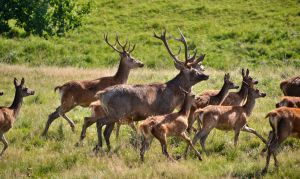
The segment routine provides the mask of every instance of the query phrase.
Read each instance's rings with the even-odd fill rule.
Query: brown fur
[[[269,135],[269,139],[266,146],[267,152],[266,166],[265,167],[262,172],[264,174],[267,172],[270,160],[272,154],[275,161],[275,166],[278,167],[278,162],[276,156],[276,150],[283,141],[290,136],[297,137],[295,138],[300,138],[300,109],[298,108],[281,107],[279,108],[274,110],[270,112],[265,117],[270,119],[269,120],[272,130]]]
[[[196,98],[195,106],[192,106],[188,120],[189,122],[189,126],[188,130],[189,132],[191,128],[194,121],[194,114],[195,110],[199,108],[203,108],[209,105],[217,105],[221,104],[228,94],[229,90],[232,89],[236,89],[240,87],[238,86],[237,86],[232,82],[230,81],[230,77],[229,73],[228,73],[224,75],[224,83],[220,91],[216,94],[213,92],[210,91],[212,90],[205,91]]]
[[[176,136],[180,137],[186,141],[196,152],[198,156],[199,160],[202,160],[200,154],[194,147],[191,141],[187,135],[186,130],[188,126],[188,120],[187,120],[190,110],[192,103],[194,103],[194,95],[187,94],[185,98],[184,104],[182,106],[181,110],[178,112],[165,115],[153,116],[148,118],[140,125],[139,130],[141,131],[143,138],[141,150],[140,154],[142,162],[144,159],[144,154],[149,144],[149,139],[153,136],[160,141],[163,153],[165,155],[170,159],[173,160],[171,156],[167,153],[167,137],[172,136]]]
[[[4,135],[4,134],[10,130],[15,122],[20,110],[21,106],[22,106],[23,98],[24,97],[35,94],[34,93],[34,91],[25,87],[24,85],[25,81],[23,77],[20,83],[21,84],[17,84],[17,80],[15,77],[14,82],[15,88],[16,90],[14,99],[11,106],[9,107],[0,107],[0,139],[3,144],[4,144],[4,148],[2,150],[0,154],[1,157],[9,145],[8,144],[8,143]]]
[[[300,76],[296,76],[286,80],[283,80],[280,84],[280,88],[285,96],[295,96],[300,97]]]
[[[289,107],[300,108],[300,97],[284,96],[279,103],[276,104],[276,108],[282,107],[284,106]]]
[[[50,126],[52,122],[60,116],[67,120],[73,131],[75,130],[75,123],[64,114],[68,112],[77,106],[85,107],[89,106],[91,102],[96,101],[95,94],[99,91],[113,85],[122,84],[126,83],[129,75],[130,70],[139,67],[143,67],[143,63],[137,60],[129,54],[133,50],[125,49],[126,45],[122,46],[119,42],[117,37],[117,41],[120,45],[123,50],[124,51],[120,51],[115,47],[108,43],[107,36],[105,36],[105,41],[116,51],[120,54],[120,61],[118,70],[114,76],[104,77],[92,80],[71,81],[64,84],[60,86],[55,86],[54,91],[58,90],[61,95],[61,104],[54,112],[49,115],[43,134],[44,137],[47,133]],[[81,130],[86,130],[85,128]]]
[[[203,149],[205,152],[205,141],[207,137],[212,129],[216,128],[220,130],[226,130],[224,131],[234,130],[235,134],[234,141],[234,145],[237,146],[238,138],[240,131],[250,132],[258,136],[265,144],[266,140],[262,136],[253,129],[249,128],[247,124],[247,117],[250,116],[255,105],[255,98],[265,97],[267,95],[264,93],[260,93],[259,91],[249,87],[248,91],[248,95],[246,103],[242,106],[221,106],[211,105],[206,107],[202,109],[198,109],[195,113],[196,116],[198,116],[202,124],[202,128],[198,131],[193,140],[194,145],[199,138],[200,142]]]
[[[186,91],[190,91],[192,86],[203,80],[207,80],[210,76],[203,74],[203,67],[200,62],[204,59],[205,55],[201,55],[196,59],[196,51],[193,56],[188,55],[188,50],[187,43],[182,33],[179,40],[185,45],[185,60],[183,61],[179,60],[179,56],[173,54],[168,44],[165,30],[160,37],[155,34],[155,37],[159,39],[163,42],[174,62],[175,66],[180,72],[176,77],[166,83],[137,85],[125,85],[127,84],[113,86],[105,89],[104,91],[97,93],[97,96],[101,102],[103,108],[106,112],[107,116],[97,120],[98,132],[98,144],[95,149],[96,153],[102,146],[102,141],[101,136],[102,126],[106,125],[104,136],[108,147],[109,145],[109,139],[115,123],[122,119],[127,118],[137,121],[143,120],[152,115],[161,115],[171,113],[176,108],[181,106],[184,98],[184,94],[181,89]]]

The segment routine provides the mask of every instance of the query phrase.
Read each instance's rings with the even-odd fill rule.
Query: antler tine
[[[191,63],[194,61],[197,54],[197,49],[194,49],[194,53],[193,56],[188,58],[188,62]]]
[[[181,30],[179,29],[178,29],[180,33],[180,37],[181,35],[180,39],[175,39],[183,43],[185,48],[185,66],[188,62],[188,58],[189,60],[188,55],[188,46],[186,40],[186,39],[183,34]]]
[[[183,65],[183,62],[182,62],[178,59],[176,55],[174,55],[174,54],[171,50],[168,44],[166,36],[166,29],[164,29],[161,34],[161,36],[158,36],[154,31],[154,37],[161,40],[165,46],[168,52],[175,62],[179,64]]]
[[[130,49],[130,47],[131,45],[129,41],[127,51],[131,50]]]
[[[110,44],[108,40],[108,33],[107,33],[105,34],[104,35],[104,39],[107,44],[116,51],[120,53],[122,52],[120,51],[115,47],[116,43],[115,45]]]
[[[129,49],[129,53],[131,53],[135,48],[136,44],[135,43],[130,51]]]
[[[199,58],[193,61],[192,64],[193,65],[197,64],[204,60],[204,59],[206,55],[204,54],[200,54]]]

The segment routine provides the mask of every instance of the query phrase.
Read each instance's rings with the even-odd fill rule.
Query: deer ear
[[[22,77],[20,85],[23,86],[25,82],[25,79]]]
[[[247,69],[246,72],[246,76],[249,76],[249,69]]]
[[[242,75],[244,78],[245,74],[244,69],[242,69]]]
[[[17,86],[18,86],[18,81],[15,77],[14,79],[14,85]]]
[[[181,64],[174,62],[175,68],[179,70],[180,70],[180,71],[185,69],[185,67]]]

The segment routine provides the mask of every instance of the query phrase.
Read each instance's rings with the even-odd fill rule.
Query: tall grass
[[[115,1],[98,0],[93,2],[93,11],[85,20],[83,26],[62,38],[56,37],[41,38],[32,36],[28,38],[16,37],[9,39],[0,36],[0,62],[11,64],[27,64],[33,66],[45,65],[64,66],[87,67],[91,68],[112,66],[117,63],[117,55],[104,43],[103,34],[107,32],[111,35],[111,41],[117,31],[124,41],[127,38],[138,45],[133,54],[145,62],[149,68],[164,68],[173,64],[170,60],[163,60],[168,56],[162,44],[151,36],[154,31],[159,32],[165,28],[174,36],[179,36],[178,27],[184,32],[188,39],[191,50],[196,47],[203,53],[208,54],[205,64],[216,69],[227,70],[239,65],[250,65],[254,67],[266,64],[276,66],[292,65],[300,67],[300,40],[299,36],[300,24],[300,16],[299,1],[293,0],[283,1],[279,0],[269,1],[262,0],[254,1],[232,0],[210,1],[200,1],[192,0],[183,2],[178,0],[172,1],[157,0],[153,1],[130,0],[126,1]],[[172,41],[172,47],[179,45]]]
[[[265,158],[258,155],[263,147],[262,143],[256,136],[246,133],[241,133],[238,148],[233,148],[233,132],[226,132],[213,130],[207,141],[208,157],[204,153],[202,163],[191,153],[186,161],[182,159],[175,163],[171,163],[162,155],[159,143],[154,141],[150,150],[146,152],[144,164],[139,161],[139,152],[130,144],[131,136],[131,129],[125,125],[121,129],[121,141],[116,141],[113,133],[112,138],[112,151],[107,153],[104,149],[98,156],[93,156],[92,149],[96,142],[96,130],[93,126],[88,129],[87,136],[83,147],[73,147],[79,138],[83,117],[90,115],[89,110],[78,107],[67,114],[76,124],[76,131],[74,135],[65,120],[60,118],[55,121],[49,131],[49,135],[46,139],[40,137],[48,116],[59,104],[59,95],[53,91],[54,86],[59,85],[67,81],[77,79],[92,79],[112,74],[115,68],[97,68],[88,70],[69,67],[65,68],[49,67],[31,67],[15,65],[8,65],[0,64],[1,89],[6,94],[0,98],[1,105],[10,105],[14,94],[13,77],[25,77],[25,85],[36,90],[36,95],[25,98],[20,115],[14,126],[6,135],[9,142],[9,148],[0,161],[0,178],[24,178],[29,176],[36,178],[145,178],[178,178],[239,177],[243,178],[260,177],[259,173],[265,162]],[[262,91],[267,93],[267,98],[258,99],[252,115],[249,119],[249,125],[266,137],[270,128],[268,122],[264,117],[267,112],[274,108],[275,103],[281,95],[278,85],[283,78],[293,75],[298,70],[294,67],[278,68],[265,65],[250,69],[250,75],[259,80],[258,88]],[[282,146],[281,151],[278,156],[280,167],[276,172],[271,161],[270,171],[265,178],[299,178],[300,144],[299,140],[289,139]],[[129,83],[141,83],[164,82],[175,76],[178,72],[174,69],[163,69],[159,71],[145,68],[145,69],[134,70],[129,79]],[[210,79],[194,86],[193,91],[197,94],[206,89],[217,89],[221,88],[225,71],[217,70],[208,67],[206,73],[210,75]],[[168,141],[169,145],[169,152],[173,155],[180,155],[184,151],[185,143],[179,139],[173,138]],[[241,80],[241,70],[239,66],[229,71],[233,81],[239,84]],[[201,147],[197,144],[196,148],[201,151]]]

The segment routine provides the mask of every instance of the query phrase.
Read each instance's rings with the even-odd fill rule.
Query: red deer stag
[[[243,131],[255,134],[257,136],[266,144],[266,140],[257,132],[251,128],[247,124],[247,119],[251,114],[255,105],[256,98],[266,97],[266,93],[262,93],[257,89],[250,87],[248,87],[248,94],[246,103],[242,106],[221,106],[211,105],[206,107],[202,109],[195,110],[195,115],[198,116],[200,121],[201,121],[202,127],[196,134],[193,140],[193,144],[195,144],[199,138],[200,142],[203,149],[205,152],[205,142],[209,134],[212,129],[216,128],[220,130],[226,130],[224,131],[234,130],[235,134],[234,139],[234,144],[236,147],[240,131]],[[187,149],[188,151],[188,146]]]
[[[159,37],[154,32],[154,37],[162,41],[173,60],[176,68],[181,72],[176,77],[166,83],[162,83],[145,85],[117,85],[106,89],[97,93],[97,97],[100,101],[106,113],[106,116],[97,120],[98,138],[98,143],[95,148],[96,153],[102,145],[102,126],[107,124],[104,134],[108,149],[110,149],[110,144],[109,139],[115,122],[117,122],[121,119],[131,119],[135,121],[143,120],[152,115],[159,115],[171,113],[175,108],[181,106],[183,102],[185,94],[181,90],[181,88],[186,91],[190,91],[192,86],[203,80],[207,80],[209,76],[202,73],[204,67],[199,63],[204,60],[205,55],[200,55],[197,59],[196,56],[197,50],[191,57],[188,51],[188,46],[184,35],[180,32],[182,38],[176,39],[184,44],[185,52],[185,61],[180,61],[178,56],[173,53],[168,44],[166,35],[166,31],[165,29]]]
[[[276,104],[276,108],[283,107],[283,106],[296,108],[300,108],[300,97],[294,97],[288,96],[284,96],[279,103]]]
[[[144,161],[144,155],[147,148],[150,144],[151,139],[154,137],[159,140],[161,145],[163,154],[169,159],[173,162],[173,158],[169,154],[167,150],[167,137],[172,136],[176,136],[180,137],[187,142],[188,145],[195,151],[197,155],[199,160],[202,160],[200,153],[196,150],[186,132],[188,125],[188,118],[190,111],[191,106],[195,103],[195,95],[189,94],[191,93],[186,93],[185,99],[179,112],[172,113],[164,115],[153,116],[149,117],[141,124],[139,128],[142,135],[142,146],[140,150],[140,157],[141,161]]]
[[[0,154],[1,157],[9,145],[4,135],[7,132],[11,129],[20,111],[22,104],[23,100],[23,96],[24,97],[31,95],[34,95],[34,91],[24,86],[25,81],[23,77],[19,85],[16,78],[14,78],[15,94],[14,100],[13,101],[10,107],[0,107],[0,139],[3,144],[4,144],[4,148],[2,150]]]
[[[44,137],[47,133],[50,126],[52,122],[60,116],[67,120],[73,131],[75,130],[75,126],[73,121],[66,116],[67,111],[68,112],[76,106],[87,107],[89,106],[91,102],[96,101],[95,95],[98,91],[114,85],[126,83],[131,69],[142,67],[145,65],[138,60],[133,57],[130,53],[135,49],[135,44],[131,49],[130,44],[126,49],[128,42],[123,45],[119,42],[118,36],[116,36],[116,43],[113,45],[109,43],[108,39],[108,35],[104,35],[105,42],[114,50],[119,53],[120,57],[119,67],[115,75],[107,77],[103,77],[93,80],[75,81],[71,81],[64,84],[60,86],[55,87],[55,91],[59,90],[61,97],[61,104],[54,112],[49,115],[43,134]],[[117,43],[121,47],[121,51],[116,47]]]
[[[297,77],[294,77],[290,79],[285,80],[280,83],[280,87],[285,96],[295,96],[300,97],[300,76],[295,76]]]
[[[298,108],[281,107],[279,108],[274,110],[270,112],[266,115],[266,118],[269,118],[269,122],[272,128],[272,130],[269,135],[269,139],[267,143],[267,153],[266,164],[263,170],[262,169],[262,174],[264,174],[267,172],[270,160],[272,154],[275,162],[275,167],[278,167],[278,161],[276,157],[276,150],[279,146],[287,137],[292,136],[297,137],[295,138],[300,138],[300,109]]]
[[[210,93],[207,91],[204,92],[197,97],[196,100],[195,105],[197,106],[193,106],[192,105],[191,110],[189,115],[189,126],[188,130],[189,132],[192,126],[190,124],[192,124],[194,121],[194,114],[195,110],[199,108],[203,108],[209,105],[217,105],[221,104],[228,94],[229,90],[232,89],[238,89],[239,87],[240,86],[236,86],[233,82],[230,81],[230,77],[229,73],[226,73],[224,76],[224,83],[220,91],[216,94],[214,93],[216,92]]]

